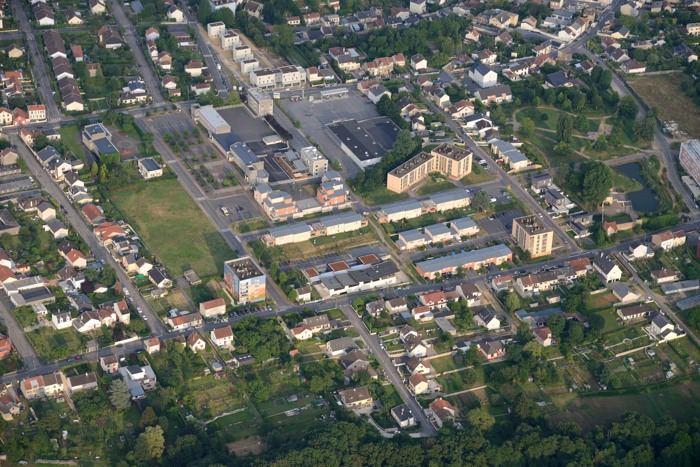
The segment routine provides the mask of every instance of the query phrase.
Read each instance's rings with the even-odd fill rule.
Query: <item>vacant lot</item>
[[[137,231],[145,243],[172,274],[178,275],[191,268],[195,270],[200,277],[205,278],[222,274],[223,262],[234,257],[232,252],[219,233],[199,209],[189,195],[181,186],[176,179],[164,179],[155,181],[141,182],[130,186],[128,190],[114,193],[111,199]]]
[[[670,416],[680,422],[689,420],[696,414],[699,407],[698,398],[700,394],[700,383],[696,380],[690,380],[664,387],[664,385],[646,389],[638,393],[622,395],[605,395],[579,398],[574,400],[562,407],[562,411],[552,417],[551,421],[555,423],[564,420],[576,422],[585,428],[591,428],[595,425],[619,418],[626,412],[635,411],[649,416],[657,420],[664,416]]]
[[[643,99],[651,107],[657,107],[659,111],[659,117],[663,120],[673,120],[679,124],[683,130],[693,137],[700,137],[700,109],[689,100],[681,89],[681,83],[691,79],[680,73],[667,74],[641,77],[629,80],[630,85]]]
[[[72,356],[82,352],[85,349],[80,336],[73,328],[60,331],[56,331],[51,327],[44,327],[33,331],[26,333],[38,355],[43,359],[49,361],[57,360]]]

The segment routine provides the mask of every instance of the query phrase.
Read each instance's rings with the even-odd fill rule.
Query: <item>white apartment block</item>
[[[233,30],[227,30],[220,36],[221,40],[221,47],[225,50],[230,50],[237,46],[241,45],[240,36]]]
[[[694,139],[685,142],[681,144],[679,155],[679,161],[684,170],[691,176],[696,183],[700,184],[700,140]]]

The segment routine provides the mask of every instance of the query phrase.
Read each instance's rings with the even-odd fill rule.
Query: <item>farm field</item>
[[[680,73],[646,76],[629,79],[629,84],[642,98],[646,104],[659,109],[659,118],[663,121],[672,120],[679,124],[682,129],[692,137],[700,137],[700,108],[692,103],[681,89],[681,83],[689,78]]]
[[[191,268],[202,278],[221,275],[224,261],[233,258],[233,253],[220,234],[203,214],[177,180],[173,178],[138,183],[125,190],[114,192],[110,199],[137,231],[149,249],[153,252],[172,274],[178,275]]]

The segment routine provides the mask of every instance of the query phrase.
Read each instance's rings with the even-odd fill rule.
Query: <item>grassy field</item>
[[[473,162],[472,165],[472,172],[467,175],[460,180],[462,184],[467,185],[471,185],[480,183],[492,180],[497,177],[488,173],[479,163]]]
[[[371,227],[366,227],[357,231],[344,233],[333,236],[318,237],[312,241],[307,241],[284,245],[280,247],[286,260],[293,261],[307,259],[314,256],[318,256],[333,253],[341,253],[356,247],[378,243],[378,239],[374,231]]]
[[[194,269],[201,278],[222,275],[224,261],[233,258],[233,253],[220,234],[203,214],[189,195],[175,178],[144,182],[130,186],[128,190],[113,193],[112,201],[133,226],[149,248],[173,275],[178,275],[190,268]]]
[[[612,171],[613,179],[613,186],[620,190],[624,192],[632,192],[640,190],[643,188],[641,184],[635,180],[628,177],[615,170]]]
[[[553,423],[564,420],[574,421],[585,428],[591,428],[595,425],[619,418],[625,413],[631,411],[639,412],[657,420],[665,416],[671,416],[679,422],[689,421],[697,414],[700,407],[700,382],[697,378],[668,386],[663,385],[628,394],[595,396],[575,399],[560,407],[560,412],[550,418]]]
[[[75,125],[69,125],[67,126],[61,126],[60,131],[61,141],[65,144],[66,148],[72,152],[77,157],[85,162],[86,160],[85,148],[81,144],[79,136],[79,128]]]
[[[449,190],[455,188],[454,184],[446,180],[437,180],[429,179],[424,185],[419,188],[416,192],[419,196],[431,194]]]
[[[680,73],[656,75],[629,79],[628,81],[634,90],[640,95],[647,105],[658,108],[660,120],[673,120],[692,137],[700,137],[700,108],[691,102],[685,95],[680,86],[683,81],[690,81],[688,77]]]
[[[404,199],[408,198],[408,194],[404,193],[399,194],[389,190],[384,187],[380,187],[375,190],[371,192],[366,194],[363,198],[364,202],[368,205],[373,206],[385,204],[403,200]]]
[[[71,328],[61,331],[56,331],[51,327],[43,327],[26,334],[37,353],[41,358],[49,361],[62,359],[82,352],[85,348],[80,335]]]

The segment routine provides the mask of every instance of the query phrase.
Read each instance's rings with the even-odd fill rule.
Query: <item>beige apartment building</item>
[[[512,225],[512,235],[519,247],[524,251],[528,251],[533,258],[551,254],[553,241],[553,231],[547,227],[543,220],[536,215],[532,215],[514,219]]]
[[[472,153],[464,149],[446,144],[442,144],[432,150],[430,154],[422,152],[391,171],[387,176],[387,188],[393,192],[402,193],[423,180],[432,172],[439,172],[451,180],[458,180],[471,172],[472,168]]]

